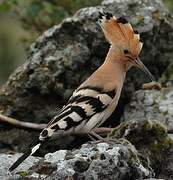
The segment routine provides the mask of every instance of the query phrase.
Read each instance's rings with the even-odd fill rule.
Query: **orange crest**
[[[138,56],[142,48],[143,43],[141,42],[140,41],[140,35],[135,31],[133,29],[131,25],[125,18],[121,17],[117,19],[112,14],[108,13],[98,13],[100,14],[99,19],[99,23],[103,31],[106,38],[110,43],[112,45],[114,45],[120,48],[127,49],[135,56]]]

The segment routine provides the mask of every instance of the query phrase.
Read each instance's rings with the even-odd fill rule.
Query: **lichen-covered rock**
[[[171,177],[173,173],[173,141],[172,143],[173,138],[172,134],[167,134],[167,128],[169,133],[173,128],[173,87],[168,88],[164,88],[160,91],[156,90],[141,90],[136,92],[133,97],[130,103],[125,107],[124,114],[122,117],[122,121],[126,121],[125,123],[121,124],[121,128],[115,133],[120,132],[121,136],[127,139],[136,147],[138,151],[143,153],[145,157],[148,156],[157,176],[158,177],[168,179],[172,179]],[[144,121],[147,119],[149,121]]]
[[[24,168],[22,173],[21,168],[14,171],[10,176],[9,174],[9,179],[17,178],[15,179],[20,179],[18,175],[27,177],[28,179],[32,178],[47,179],[53,180],[54,179],[58,180],[72,179],[77,179],[98,180],[119,179],[117,180],[130,179],[140,179],[150,177],[152,177],[153,173],[151,168],[143,164],[134,146],[133,147],[130,143],[126,144],[117,144],[112,142],[112,144],[100,143],[84,144],[80,149],[71,151],[67,150],[61,150],[54,153],[50,153],[45,155],[46,156],[33,166],[28,169]],[[5,168],[9,167],[11,162],[15,160],[11,156],[11,160],[7,162]],[[0,161],[2,156],[9,158],[9,155],[4,155],[0,156]],[[3,179],[3,173],[0,174]]]
[[[130,102],[125,108],[125,109],[124,113],[122,117],[122,121],[136,120],[149,119],[153,120],[151,119],[157,120],[165,124],[168,128],[168,130],[173,128],[173,87],[168,87],[170,88],[164,88],[160,91],[156,90],[140,90],[134,93],[134,95]]]
[[[109,137],[115,139],[124,138],[132,143],[136,148],[141,157],[145,157],[145,163],[146,163],[154,169],[155,175],[158,178],[170,179],[173,173],[173,140],[168,136],[166,127],[163,124],[156,120],[131,120],[133,121],[128,121],[121,124],[112,131],[109,135]],[[148,160],[147,162],[146,160],[147,158]]]
[[[173,84],[173,63],[171,63],[167,68],[163,74],[162,75],[160,79],[160,83],[161,81],[162,83],[167,85],[168,86],[172,86]]]
[[[22,155],[18,153],[19,154],[12,155],[4,154],[0,154],[0,178],[1,180],[5,180],[10,179],[8,178],[12,175],[11,174],[8,170],[10,165],[15,161]],[[27,173],[28,169],[34,165],[34,164],[40,160],[40,158],[34,157],[33,158],[32,156],[28,158],[18,169],[18,173],[16,173],[13,177],[13,179],[18,179],[22,177],[27,175]]]

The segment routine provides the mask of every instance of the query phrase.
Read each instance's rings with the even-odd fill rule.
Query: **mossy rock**
[[[30,174],[26,171],[21,171],[16,174],[18,174],[22,177],[24,178],[25,177],[29,175]]]
[[[171,63],[167,68],[161,77],[159,81],[164,84],[169,84],[173,85],[173,63]]]
[[[173,142],[169,136],[168,136],[166,127],[161,123],[155,120],[141,120],[139,121],[132,121],[124,122],[114,129],[112,131],[108,136],[109,138],[114,139],[118,139],[123,138],[127,139],[130,143],[132,143],[141,155],[141,159],[143,156],[144,158],[145,163],[148,158],[148,162],[155,171],[159,171],[159,168],[162,167],[166,159],[165,154],[168,154],[173,148]]]

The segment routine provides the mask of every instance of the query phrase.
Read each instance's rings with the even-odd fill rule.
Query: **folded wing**
[[[62,130],[76,133],[74,132],[78,131],[83,128],[88,121],[92,117],[97,114],[103,112],[109,105],[112,101],[116,93],[114,90],[105,92],[101,88],[85,86],[77,89],[69,100],[66,106],[64,106],[62,110],[59,112],[57,116],[55,116],[45,129],[41,132],[40,136],[40,140],[44,140],[51,137],[55,131]],[[93,127],[95,123],[96,122],[93,122]]]

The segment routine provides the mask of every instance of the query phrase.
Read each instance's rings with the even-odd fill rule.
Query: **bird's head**
[[[143,43],[140,40],[140,36],[138,32],[133,30],[133,29],[131,25],[125,18],[121,17],[120,18],[116,18],[110,13],[101,13],[100,11],[99,19],[98,21],[103,31],[106,38],[109,42],[111,45],[111,49],[115,50],[116,52],[117,59],[115,60],[119,59],[119,62],[125,65],[127,71],[130,67],[135,66],[139,68],[146,73],[151,80],[154,81],[154,77],[152,75],[146,67],[139,58],[139,55],[141,51]]]

